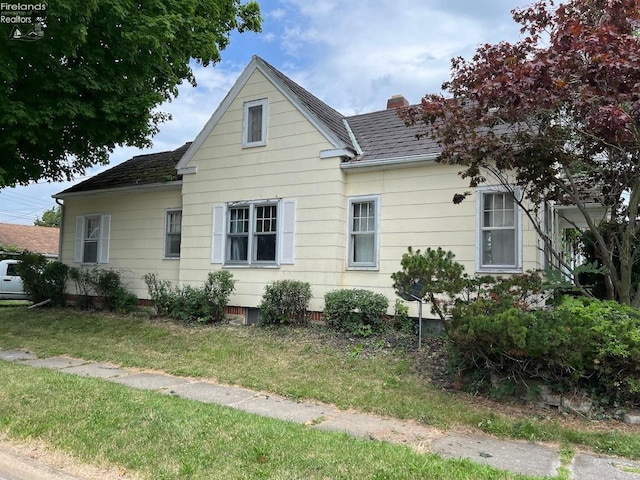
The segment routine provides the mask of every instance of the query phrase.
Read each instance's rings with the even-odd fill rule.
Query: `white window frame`
[[[173,254],[168,251],[170,245],[169,238],[170,235],[179,235],[181,239],[182,221],[182,209],[178,208],[174,208],[165,210],[165,217],[164,240],[163,250],[164,254],[164,259],[174,260],[180,258],[180,248],[178,254]],[[180,212],[180,230],[177,232],[170,232],[170,223],[169,221],[172,215]]]
[[[110,225],[111,216],[99,214],[88,214],[76,217],[75,249],[74,250],[74,262],[88,265],[105,264],[109,263]],[[96,243],[96,261],[85,261],[85,247],[88,240]],[[96,239],[88,239],[85,234],[87,220],[97,220],[98,224],[96,235]]]
[[[257,147],[266,145],[267,127],[268,100],[266,98],[257,100],[245,102],[243,108],[243,131],[242,146],[245,148]],[[250,113],[250,109],[255,108],[256,107],[261,107],[261,136],[259,141],[250,141],[251,126],[249,121]]]
[[[365,196],[355,196],[347,199],[347,257],[346,262],[348,270],[379,270],[380,220],[380,195],[367,195]],[[356,235],[361,234],[353,231],[353,204],[373,203],[373,211],[375,216],[374,221],[373,241],[374,259],[370,262],[356,262],[354,259],[354,248],[355,244],[354,240]]]
[[[265,265],[277,265],[279,257],[279,236],[280,210],[278,201],[252,201],[254,202],[241,203],[227,206],[226,212],[225,233],[224,265],[254,265],[258,266]],[[275,238],[274,244],[275,248],[273,260],[258,260],[258,237],[263,235],[274,236]],[[270,223],[275,220],[275,229],[266,234],[258,231],[257,224],[259,220],[257,214],[258,209],[271,208],[275,208],[275,219],[271,216],[267,221]],[[247,256],[246,260],[232,260],[230,250],[231,246],[230,237],[247,237]],[[241,220],[248,225],[247,232],[239,233],[230,232],[231,220],[231,210],[239,210],[246,209],[248,217]]]
[[[514,253],[515,263],[511,265],[489,264],[483,264],[483,232],[487,230],[494,230],[500,227],[484,227],[484,210],[485,196],[493,194],[499,194],[510,193],[516,196],[520,195],[519,189],[511,190],[503,186],[484,186],[476,188],[476,271],[484,273],[522,273],[522,211],[514,200],[514,224],[513,228],[515,237],[514,240]]]
[[[236,202],[213,205],[211,261],[212,264],[220,264],[227,268],[278,268],[282,265],[291,265],[295,263],[295,221],[296,203],[295,199],[272,199],[270,200],[260,200]],[[252,205],[260,205],[277,204],[276,231],[276,262],[259,262],[251,261],[253,257],[244,262],[227,262],[227,244],[229,224],[229,209]]]

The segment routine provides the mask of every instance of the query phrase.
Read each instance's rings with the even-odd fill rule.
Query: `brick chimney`
[[[393,95],[387,102],[387,109],[391,109],[408,107],[409,103],[407,99],[402,95]]]

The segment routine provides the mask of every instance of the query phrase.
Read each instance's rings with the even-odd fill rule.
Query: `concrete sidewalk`
[[[15,350],[0,350],[0,360],[15,362],[31,366],[52,369],[64,373],[97,378],[135,388],[147,390],[208,403],[214,403],[275,419],[305,424],[318,429],[341,432],[362,438],[409,445],[420,452],[434,452],[445,458],[466,458],[474,462],[517,473],[542,477],[555,477],[560,466],[560,455],[556,448],[527,442],[499,440],[488,436],[443,432],[413,422],[374,416],[351,411],[341,411],[332,406],[318,403],[292,401],[275,395],[257,392],[238,387],[220,385],[205,381],[177,377],[162,373],[151,373],[124,369],[114,365],[66,357],[57,357],[40,359],[27,352]],[[572,479],[587,480],[640,480],[640,463],[618,458],[598,456],[592,454],[578,453],[569,467]]]

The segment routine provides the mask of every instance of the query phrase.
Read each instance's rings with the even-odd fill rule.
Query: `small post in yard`
[[[419,324],[419,350],[421,350],[422,344],[422,322],[422,307],[423,303],[420,294],[422,290],[423,285],[419,280],[412,284],[411,292],[407,292],[402,288],[398,288],[397,293],[403,300],[410,301],[414,300],[418,302]]]
[[[418,302],[419,322],[419,350],[421,350],[422,344],[422,327],[423,329],[422,322],[422,299],[417,298],[416,301]]]

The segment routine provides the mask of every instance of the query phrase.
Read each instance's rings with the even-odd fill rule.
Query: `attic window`
[[[266,146],[267,107],[267,99],[245,102],[243,112],[243,147]]]

